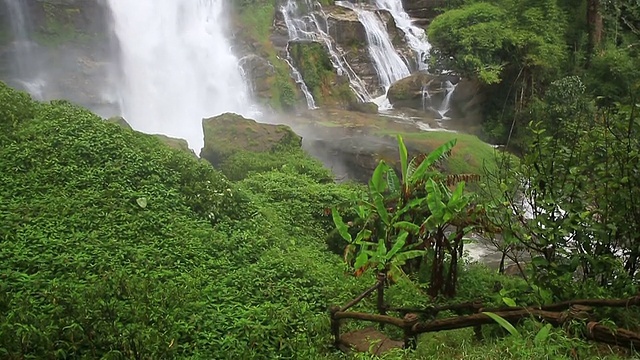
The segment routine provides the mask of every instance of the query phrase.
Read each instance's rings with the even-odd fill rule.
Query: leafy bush
[[[333,182],[333,177],[330,171],[324,167],[320,162],[307,156],[300,148],[271,153],[265,152],[260,153],[243,151],[237,151],[227,159],[220,166],[222,172],[231,180],[241,180],[255,173],[266,172],[274,170],[278,170],[290,173],[296,173],[306,175],[315,180],[324,183]]]
[[[0,92],[0,110],[4,120],[11,119],[10,140],[2,139],[0,151],[0,357],[9,359],[28,358],[131,358],[148,359],[171,358],[307,358],[324,356],[329,334],[328,321],[323,311],[330,303],[344,301],[365,286],[344,275],[340,259],[325,251],[317,220],[308,227],[302,221],[293,229],[281,219],[313,218],[322,207],[347,193],[336,185],[321,185],[302,174],[287,183],[277,171],[262,176],[283,179],[265,183],[272,187],[259,186],[260,176],[236,186],[206,163],[178,150],[170,149],[151,136],[124,129],[66,102],[37,104],[3,85]],[[261,198],[279,200],[275,222],[267,218],[270,203],[256,201]],[[296,182],[307,181],[309,186],[290,193]],[[246,190],[266,192],[262,196]]]

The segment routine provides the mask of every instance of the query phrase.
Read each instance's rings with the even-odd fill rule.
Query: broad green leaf
[[[356,246],[353,244],[349,244],[345,249],[343,256],[345,262],[350,263],[351,260],[356,249]]]
[[[389,168],[386,173],[386,179],[388,188],[392,196],[398,196],[402,190],[400,180],[397,175],[395,171],[391,168]]]
[[[401,221],[394,224],[393,225],[394,228],[404,230],[410,233],[417,234],[421,227],[413,223],[406,221]]]
[[[362,242],[362,241],[367,240],[371,237],[372,233],[370,230],[366,229],[362,229],[357,235],[355,240],[354,243],[359,244],[363,243]]]
[[[407,236],[408,238],[408,233],[403,231],[395,240],[394,244],[390,251],[387,253],[386,258],[388,260],[392,259],[395,254],[403,248],[406,242]]]
[[[365,211],[366,210],[364,206],[363,205],[359,205],[356,207],[356,211],[359,217],[363,219],[367,217],[367,215]]]
[[[407,183],[407,173],[408,163],[407,165],[408,158],[408,154],[407,149],[404,143],[403,139],[401,135],[397,135],[397,139],[399,148],[400,159],[401,163],[402,179],[403,183]]]
[[[332,217],[335,225],[339,233],[343,239],[350,243],[352,242],[352,238],[348,231],[348,227],[347,226],[338,212],[336,208],[332,208]]]
[[[465,186],[465,182],[463,181],[462,181],[458,183],[456,188],[452,194],[450,201],[450,203],[453,202],[459,201],[459,199],[461,199],[463,195]]]
[[[416,209],[422,206],[425,201],[426,203],[427,198],[418,198],[410,200],[404,207],[395,212],[394,219],[397,219],[402,215],[408,212],[409,211]]]
[[[361,252],[356,259],[356,261],[354,265],[355,269],[357,270],[365,266],[369,259],[369,257],[366,252]]]
[[[409,251],[405,251],[397,253],[392,262],[396,264],[402,265],[403,264],[408,260],[415,258],[420,257],[425,255],[426,251],[422,250],[411,250]]]
[[[533,341],[535,345],[540,346],[548,339],[552,326],[551,324],[547,324],[541,328],[536,335]]]
[[[388,165],[382,160],[381,160],[375,170],[369,182],[370,191],[378,193],[383,193],[385,189],[386,185],[385,180],[385,174],[389,169]]]
[[[426,172],[434,163],[445,155],[449,151],[455,146],[457,140],[455,138],[445,143],[431,152],[427,156],[418,167],[414,172],[412,178],[408,180],[410,183],[414,183],[422,178]]]
[[[382,221],[388,226],[390,222],[389,215],[386,208],[383,200],[384,200],[383,196],[379,194],[375,195],[374,196],[374,203],[377,211]]]
[[[545,267],[549,265],[549,262],[542,256],[533,257],[531,261],[534,266]]]
[[[506,330],[512,335],[517,337],[521,336],[517,329],[510,323],[506,320],[500,316],[494,313],[490,312],[481,312],[484,314],[488,316],[498,323],[498,324]]]
[[[429,179],[426,184],[427,196],[427,203],[431,212],[436,216],[441,218],[444,214],[444,210],[445,206],[442,200],[442,195],[439,188],[437,183],[433,179]]]
[[[146,208],[148,203],[146,198],[142,197],[140,199],[139,197],[136,201],[139,206],[144,209],[145,208]]]
[[[398,266],[394,264],[390,264],[389,269],[388,276],[393,280],[397,282],[399,279],[407,277],[403,270]]]

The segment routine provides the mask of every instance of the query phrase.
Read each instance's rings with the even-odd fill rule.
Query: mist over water
[[[28,11],[26,8],[26,3],[22,0],[2,0],[8,11],[9,23],[13,38],[12,49],[13,47],[13,60],[11,64],[11,75],[10,83],[15,86],[27,91],[34,97],[38,99],[43,99],[43,90],[45,81],[42,77],[38,60],[37,45],[30,40],[31,24]]]
[[[255,107],[251,105],[250,95],[236,57],[230,51],[231,46],[224,34],[223,5],[221,0],[108,0],[113,19],[113,28],[120,47],[120,63],[123,77],[120,94],[121,107],[125,118],[135,129],[149,133],[160,133],[170,136],[186,139],[192,149],[199,150],[203,145],[201,119],[227,112],[235,112],[251,118],[258,115]]]

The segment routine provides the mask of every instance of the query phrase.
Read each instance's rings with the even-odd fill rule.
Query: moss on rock
[[[300,149],[302,140],[292,129],[284,125],[275,125],[258,123],[254,120],[245,118],[239,115],[231,113],[226,113],[215,117],[203,120],[204,146],[199,156],[207,160],[215,166],[220,167],[225,160],[235,153],[240,151],[251,152],[271,152],[289,149]]]

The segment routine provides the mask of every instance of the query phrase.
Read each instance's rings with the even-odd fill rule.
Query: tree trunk
[[[603,34],[603,20],[602,15],[600,11],[600,0],[588,0],[587,9],[587,20],[589,32],[589,49],[591,55],[597,50],[601,43]]]

